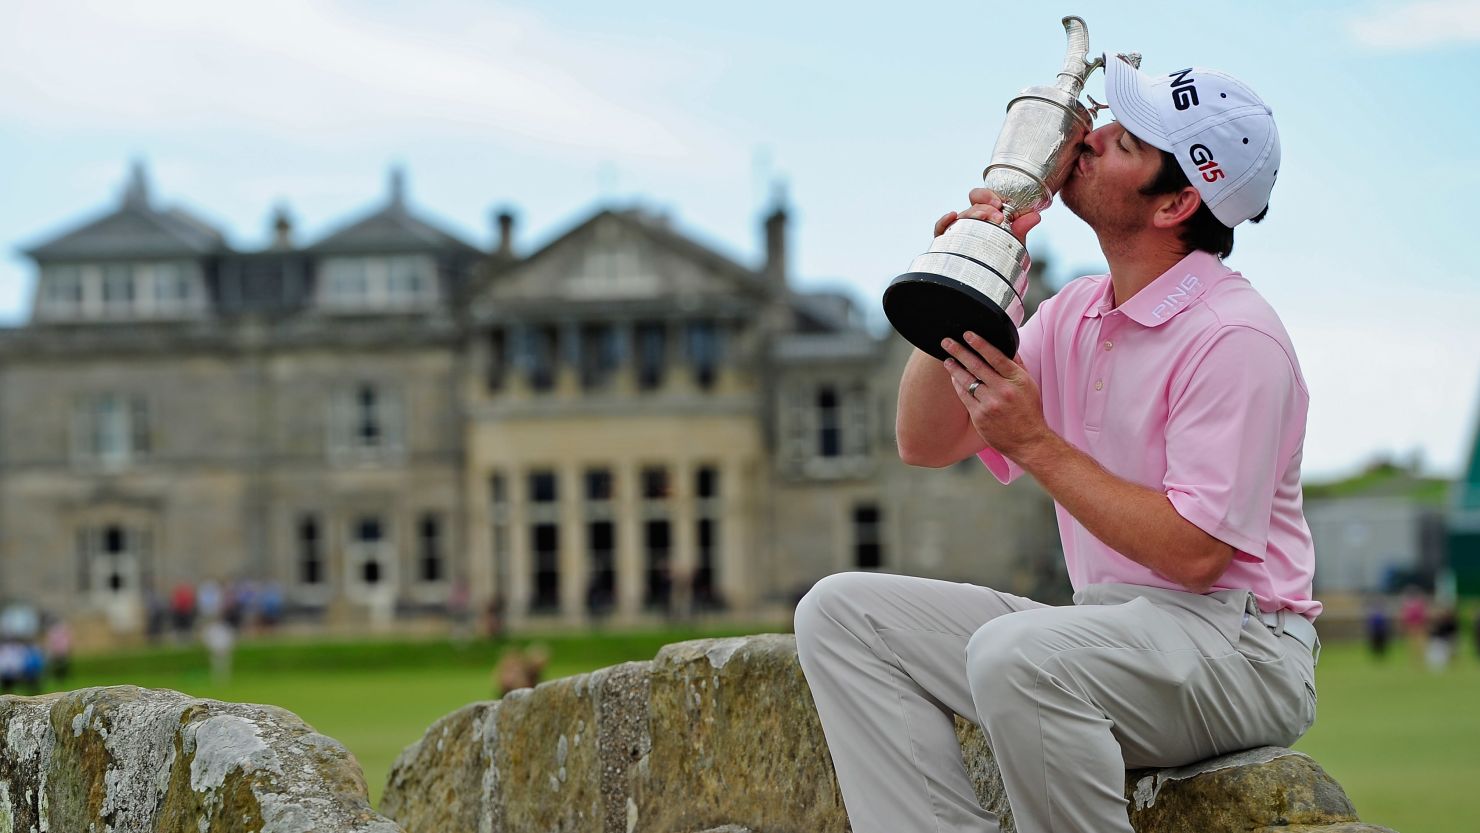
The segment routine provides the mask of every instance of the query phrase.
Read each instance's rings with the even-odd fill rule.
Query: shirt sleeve
[[[1044,333],[1047,328],[1047,318],[1051,316],[1058,296],[1053,296],[1043,301],[1035,312],[1020,329],[1018,354],[1016,358],[1020,360],[1034,381],[1041,386],[1042,355],[1044,347]],[[988,445],[977,456],[993,475],[1003,484],[1011,483],[1023,474],[1023,470],[1015,463]]]
[[[1188,374],[1174,382],[1166,427],[1167,471],[1163,485],[1170,502],[1185,519],[1255,562],[1264,560],[1276,490],[1304,431],[1308,398],[1290,357],[1278,341],[1263,333],[1244,326],[1230,326],[1215,334]]]

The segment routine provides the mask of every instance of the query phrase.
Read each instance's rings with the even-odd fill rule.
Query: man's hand
[[[942,346],[952,357],[943,362],[959,398],[967,410],[976,433],[989,445],[1004,455],[1018,462],[1038,444],[1056,437],[1043,418],[1039,387],[1023,366],[1005,355],[973,332],[966,332],[964,345],[952,339],[943,339]],[[971,387],[979,380],[981,384]]]
[[[1004,218],[1001,198],[993,191],[984,187],[977,187],[969,192],[970,207],[961,212],[948,212],[937,221],[934,228],[934,236],[938,237],[959,219],[971,219],[1000,224]],[[1011,222],[1011,232],[1018,241],[1025,245],[1026,234],[1040,222],[1041,216],[1038,211],[1020,213]]]

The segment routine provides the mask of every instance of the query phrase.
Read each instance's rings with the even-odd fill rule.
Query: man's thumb
[[[1020,243],[1025,243],[1025,239],[1028,232],[1035,227],[1041,220],[1041,214],[1038,212],[1029,212],[1014,218],[1011,222],[1011,227],[1013,235],[1018,239]]]

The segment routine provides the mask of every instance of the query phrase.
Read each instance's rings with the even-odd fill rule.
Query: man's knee
[[[1001,616],[987,622],[973,633],[966,645],[968,682],[981,719],[986,720],[990,714],[981,714],[985,710],[995,712],[1031,697],[1039,671],[1037,657],[1042,653],[1037,646],[1040,629],[1031,622],[1032,617],[1015,613]]]
[[[799,642],[829,628],[837,628],[843,602],[849,599],[857,599],[863,583],[873,574],[860,572],[844,572],[828,575],[817,581],[798,603],[794,613],[793,630]]]

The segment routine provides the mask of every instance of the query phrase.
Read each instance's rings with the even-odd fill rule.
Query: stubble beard
[[[1074,171],[1070,174],[1059,194],[1060,200],[1071,213],[1093,227],[1095,224],[1092,217],[1090,207],[1094,201],[1083,193],[1084,183],[1078,172]]]

